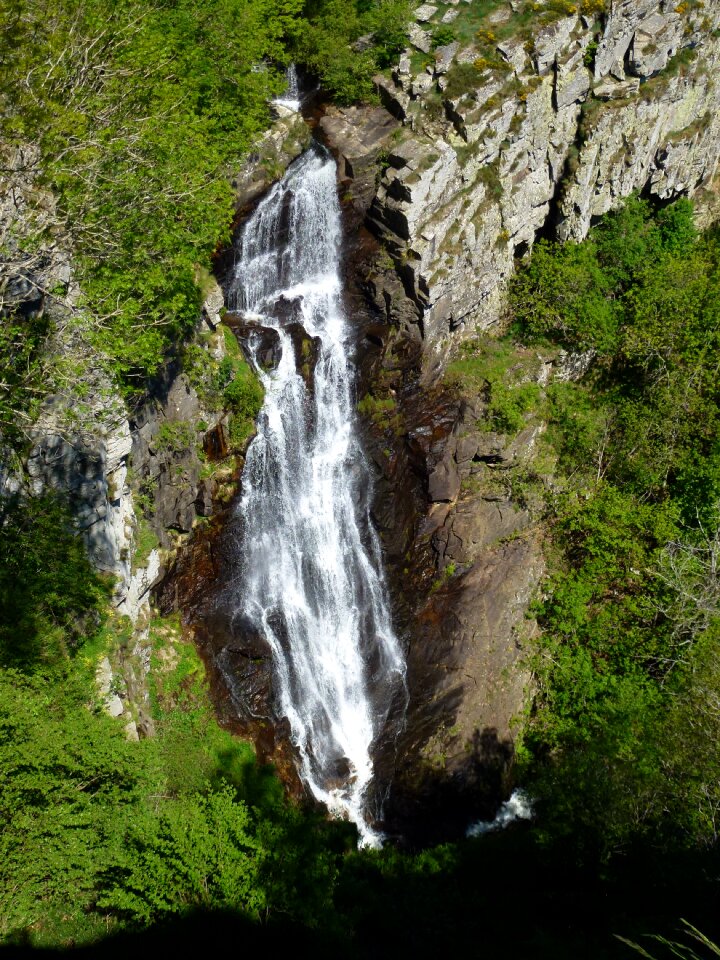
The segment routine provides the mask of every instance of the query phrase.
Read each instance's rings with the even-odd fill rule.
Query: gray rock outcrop
[[[720,1],[674,7],[658,0],[613,2],[601,23],[572,14],[537,28],[530,43],[511,35],[496,43],[493,62],[470,46],[437,50],[435,69],[413,76],[407,56],[392,76],[375,81],[384,106],[403,123],[402,136],[394,144],[370,209],[369,223],[391,255],[425,341],[425,370],[437,369],[458,338],[497,323],[502,312],[504,292],[516,259],[529,251],[540,229],[566,240],[583,240],[594,218],[617,206],[634,191],[645,190],[664,201],[680,195],[711,194],[720,153],[720,91],[714,81],[720,67]],[[460,94],[449,80],[461,64],[465,89]],[[437,95],[441,95],[443,116],[437,116]],[[469,64],[476,70],[468,80]]]

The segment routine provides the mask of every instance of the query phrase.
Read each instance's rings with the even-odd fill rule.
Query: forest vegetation
[[[521,957],[632,956],[630,947],[611,938],[660,931],[671,939],[682,915],[714,935],[720,798],[720,234],[696,232],[690,200],[659,207],[634,196],[576,245],[539,241],[510,286],[511,325],[504,342],[508,367],[517,347],[583,353],[590,359],[584,377],[511,397],[498,386],[490,406],[503,429],[511,433],[531,410],[545,420],[554,477],[549,484],[539,468],[526,479],[541,491],[551,570],[533,609],[542,630],[530,657],[538,693],[519,751],[517,776],[535,799],[537,818],[517,830],[424,850],[357,851],[355,829],[287,801],[273,772],[259,765],[250,747],[221,729],[213,715],[203,663],[174,620],[154,619],[152,712],[158,735],[132,743],[99,704],[94,669],[101,652],[128,648],[128,624],[110,612],[111,583],[92,569],[63,498],[49,496],[0,502],[0,944],[61,947],[87,944],[120,931],[131,935],[199,911],[231,910],[258,929],[302,931],[319,948],[355,956],[428,956],[453,945],[486,944],[489,956],[512,955],[511,928]],[[268,100],[282,89],[284,66],[296,57],[343,103],[370,96],[371,77],[405,46],[406,0],[16,0],[0,0],[0,149],[7,175],[32,184],[22,229],[3,239],[2,254],[18,270],[43,260],[56,242],[71,247],[79,292],[70,306],[67,286],[43,292],[63,310],[41,314],[4,311],[0,328],[0,420],[4,441],[22,451],[42,399],[58,387],[81,390],[84,365],[99,363],[130,403],[193,332],[214,251],[230,239],[234,213],[230,177],[269,121]],[[241,358],[234,355],[208,386],[237,417],[239,443],[262,399]],[[75,352],[59,357],[47,348],[59,335]],[[472,345],[460,361],[471,373],[478,354]]]
[[[403,46],[408,6],[401,0],[384,0],[357,5],[349,0],[325,0],[303,7],[302,0],[183,0],[179,3],[96,0],[1,0],[0,19],[4,25],[0,61],[0,135],[7,174],[32,187],[32,198],[15,233],[5,238],[5,249],[26,273],[47,254],[58,236],[71,251],[81,293],[74,303],[68,333],[105,366],[126,394],[140,391],[174,346],[192,333],[202,298],[202,282],[217,246],[229,241],[234,212],[231,176],[270,120],[269,100],[284,87],[284,67],[295,55],[305,61],[340,99],[349,100],[371,95],[371,75]],[[54,332],[45,316],[15,317],[0,330],[0,422],[9,433],[17,427],[19,413],[35,409],[54,381],[76,383],[79,370],[50,364],[43,346]],[[348,45],[364,32],[374,40],[361,54]],[[43,291],[66,306],[67,288]]]
[[[655,212],[647,201],[632,197],[619,212],[607,215],[582,244],[559,246],[540,242],[512,285],[515,334],[533,345],[547,340],[572,350],[593,351],[589,372],[577,382],[557,383],[547,391],[549,440],[556,452],[561,476],[548,502],[553,543],[552,573],[536,609],[544,633],[537,661],[538,707],[525,745],[537,758],[553,758],[537,766],[536,794],[566,798],[546,825],[556,835],[569,830],[575,843],[600,841],[603,857],[647,835],[655,845],[710,849],[717,843],[720,775],[715,747],[720,730],[717,695],[720,634],[720,593],[717,575],[720,546],[720,429],[718,400],[720,249],[716,232],[698,236],[693,227],[691,202],[682,199]]]

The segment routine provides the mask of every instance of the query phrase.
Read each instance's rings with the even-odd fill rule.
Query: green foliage
[[[183,370],[196,392],[204,407],[209,410],[218,410],[221,406],[221,399],[218,388],[217,379],[217,369],[218,365],[211,353],[201,342],[192,342],[185,345],[182,355],[182,364]]]
[[[223,396],[227,407],[240,416],[252,419],[257,415],[262,404],[263,394],[262,388],[247,364],[236,367],[234,378],[224,387]]]
[[[381,419],[386,415],[391,413],[395,410],[397,405],[395,400],[392,396],[384,397],[377,397],[369,393],[358,402],[357,407],[358,412],[364,416],[376,417]]]
[[[434,31],[432,39],[432,45],[433,49],[450,44],[455,40],[455,32],[451,26],[447,25],[442,25]]]
[[[557,453],[561,492],[551,505],[553,530],[552,572],[536,611],[544,632],[534,662],[539,694],[526,741],[532,787],[539,799],[546,835],[570,837],[584,855],[607,857],[642,836],[671,847],[706,843],[715,836],[710,811],[716,802],[715,708],[700,702],[715,681],[719,651],[716,621],[720,609],[705,574],[706,540],[718,526],[720,415],[717,381],[718,333],[717,285],[720,260],[715,236],[698,237],[692,222],[692,205],[684,199],[656,212],[646,201],[631,197],[624,208],[604,218],[583,244],[539,244],[511,287],[516,334],[529,341],[593,351],[594,364],[581,382],[552,383],[547,390],[548,439]],[[691,709],[704,719],[691,722]]]
[[[97,877],[106,852],[108,835],[121,810],[136,803],[147,788],[148,767],[138,761],[137,750],[125,741],[118,726],[106,717],[92,714],[85,705],[89,693],[88,684],[67,677],[63,684],[50,685],[40,678],[30,679],[15,671],[4,670],[0,672],[0,774],[3,783],[0,804],[0,938],[42,920],[52,904],[68,903],[68,890],[73,890],[69,912],[78,913],[90,906]]]
[[[381,430],[390,431],[397,436],[402,435],[404,421],[393,392],[385,392],[382,388],[378,396],[368,392],[357,404],[357,410],[360,415],[368,418]]]
[[[370,99],[372,95],[372,78],[379,68],[390,66],[407,44],[407,26],[411,20],[411,4],[403,0],[309,0],[305,5],[306,19],[296,23],[292,41],[294,56],[320,77],[323,84],[337,100],[343,103]],[[352,45],[361,37],[370,37],[368,43],[355,50]]]
[[[482,422],[485,429],[513,435],[519,432],[525,424],[527,415],[540,409],[541,393],[538,384],[531,379],[534,358],[520,357],[510,343],[486,338],[464,344],[459,358],[448,365],[446,372],[446,381],[468,391],[481,395],[486,403],[485,417]]]
[[[588,43],[583,56],[583,65],[589,69],[594,69],[596,55],[599,45],[597,40],[593,39]]]
[[[263,404],[264,390],[255,373],[242,355],[236,357],[226,356],[222,361],[219,372],[219,385],[223,383],[222,394],[225,406],[231,411],[230,430],[230,439],[232,448],[239,451],[255,429],[255,420]]]
[[[372,36],[375,60],[379,68],[385,68],[393,65],[408,43],[407,28],[412,19],[412,5],[406,0],[363,0],[357,5],[360,11],[362,32],[369,31]]]
[[[42,389],[43,374],[41,349],[49,330],[47,316],[34,316],[24,317],[20,314],[10,314],[0,322],[0,426],[6,441],[17,441],[21,436],[18,412],[27,415],[32,410],[33,402]]]
[[[67,655],[73,655],[82,645],[86,636],[95,634],[100,624],[100,611],[108,594],[108,587],[90,565],[82,542],[74,526],[67,504],[55,495],[23,500],[13,498],[0,501],[0,666],[29,670],[50,671]]]
[[[511,285],[511,300],[525,338],[540,339],[548,337],[573,349],[593,349],[610,356],[616,352],[623,332],[634,325],[634,313],[650,292],[655,302],[646,312],[657,317],[658,310],[675,310],[696,306],[697,291],[690,278],[673,297],[674,282],[692,264],[691,278],[705,267],[702,256],[695,263],[697,236],[692,221],[692,204],[682,199],[655,216],[649,202],[633,197],[617,212],[605,218],[584,243],[559,245],[540,240],[528,263],[522,266]]]
[[[255,918],[266,904],[262,889],[258,882],[258,863],[261,851],[249,810],[243,803],[237,800],[231,787],[227,786],[207,794],[166,802],[159,813],[147,808],[127,823],[124,831],[116,833],[111,854],[113,865],[104,871],[99,886],[98,906],[135,923],[145,924],[198,906],[243,909]]]
[[[653,935],[646,939],[651,939],[661,946],[667,948],[669,954],[664,951],[659,956],[672,956],[679,957],[683,960],[703,960],[701,958],[720,957],[720,946],[711,940],[691,924],[683,920],[683,932],[690,943],[672,941],[660,935]],[[635,952],[648,960],[654,960],[655,955],[650,953],[641,945],[622,937],[617,938],[631,947]],[[698,952],[696,944],[700,945],[703,949],[702,953]]]
[[[571,498],[561,506],[555,536],[563,549],[563,566],[548,583],[547,598],[537,607],[554,661],[546,695],[549,708],[542,718],[544,742],[553,743],[577,724],[579,737],[593,736],[592,718],[606,697],[615,697],[615,683],[628,678],[644,690],[647,678],[663,676],[668,661],[677,655],[671,634],[657,618],[664,586],[648,574],[658,562],[660,551],[676,532],[672,511],[637,502],[632,496],[610,485],[602,485],[589,497]]]
[[[479,73],[477,69],[473,64],[467,63],[460,63],[454,62],[447,74],[447,84],[444,92],[448,98],[455,99],[472,90],[476,87],[479,81]]]
[[[281,785],[270,768],[258,767],[252,748],[217,725],[209,698],[203,665],[192,643],[182,638],[176,622],[157,619],[150,624],[152,707],[158,735],[133,744],[123,736],[122,724],[97,709],[94,673],[99,647],[71,661],[61,652],[53,674],[29,676],[11,668],[0,671],[0,942],[16,939],[55,946],[92,940],[116,926],[138,927],[200,907],[234,909],[254,918],[271,916],[276,911],[310,924],[327,923],[339,855],[355,842],[355,830],[339,829],[340,846],[322,821],[286,806]],[[107,621],[103,639],[128,652],[136,642],[122,621]]]
[[[535,338],[552,337],[579,349],[611,350],[616,341],[618,324],[617,310],[609,280],[598,264],[597,250],[592,242],[557,246],[541,240],[535,247],[529,263],[521,268],[511,285],[514,310],[523,317],[523,330]]]
[[[81,4],[73,0],[31,0],[20,9],[13,0],[3,0],[0,15],[12,28],[4,36],[2,97],[3,137],[7,143],[38,143],[44,179],[58,197],[57,218],[48,220],[48,230],[70,232],[86,307],[93,315],[92,338],[117,375],[129,385],[138,385],[158,367],[171,343],[189,333],[198,315],[200,292],[196,282],[218,242],[228,239],[232,213],[232,191],[227,178],[227,165],[236,164],[269,118],[267,100],[283,84],[278,72],[268,67],[268,58],[285,59],[283,36],[300,9],[300,0],[224,0],[139,3],[133,0],[118,4],[102,0]]]
[[[220,788],[229,783],[249,804],[265,810],[279,808],[282,801],[281,785],[270,769],[258,767],[251,745],[240,741],[218,726],[209,700],[205,667],[193,643],[181,637],[179,626],[166,619],[153,621],[149,627],[152,646],[150,689],[153,713],[166,781],[166,793],[174,797],[204,789],[207,784]]]
[[[185,421],[176,421],[164,420],[159,427],[155,441],[159,450],[171,453],[178,453],[193,447],[196,441],[196,431],[192,424]]]
[[[229,430],[231,447],[234,452],[242,452],[247,440],[254,432],[255,422],[263,403],[264,391],[261,382],[244,356],[237,340],[231,329],[223,325],[220,329],[220,335],[224,337],[225,354],[219,364],[203,346],[197,343],[186,346],[184,351],[185,367],[189,377],[206,407],[217,412],[225,410],[230,412]],[[187,446],[194,442],[194,437],[183,445]]]
[[[135,535],[133,561],[133,569],[134,571],[145,566],[152,551],[160,546],[160,542],[157,535],[147,519],[141,514],[136,514],[137,520]]]

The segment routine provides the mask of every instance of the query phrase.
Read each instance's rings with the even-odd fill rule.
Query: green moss
[[[240,359],[242,355],[242,351],[237,338],[230,327],[224,324],[220,326],[224,340],[226,354],[233,359]]]
[[[395,411],[397,405],[394,397],[377,397],[368,393],[357,403],[357,410],[361,415],[379,419],[383,419],[386,415]]]
[[[224,387],[222,395],[226,408],[231,412],[230,427],[230,444],[233,451],[240,452],[255,429],[255,420],[263,404],[264,392],[261,384],[254,372],[242,355],[234,359],[226,357],[230,362],[224,372],[231,377]]]

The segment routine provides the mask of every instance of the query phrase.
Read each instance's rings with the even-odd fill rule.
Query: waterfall
[[[272,650],[277,714],[288,719],[302,777],[312,793],[334,813],[355,820],[365,843],[377,842],[366,808],[367,793],[373,774],[372,745],[382,730],[394,697],[404,689],[404,657],[392,627],[378,541],[370,520],[370,475],[355,429],[352,365],[349,359],[349,329],[342,309],[339,269],[341,230],[334,160],[317,145],[301,156],[262,201],[243,229],[228,303],[277,333],[281,353],[276,368],[267,372],[259,361],[260,347],[252,358],[266,392],[256,436],[249,447],[238,505],[241,567],[233,588],[233,618],[245,628],[260,631]],[[316,357],[314,372],[303,377],[299,371],[311,345]],[[288,328],[299,321],[306,335],[301,344]]]
[[[292,63],[286,68],[286,88],[283,92],[282,96],[275,99],[273,103],[284,107],[294,112],[300,111],[301,102],[300,87],[296,64]]]

